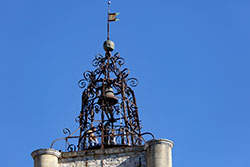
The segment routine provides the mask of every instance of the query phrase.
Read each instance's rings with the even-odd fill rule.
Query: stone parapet
[[[169,140],[165,139],[158,139],[154,140],[151,140],[145,143],[145,145],[141,146],[117,147],[101,149],[86,150],[73,152],[60,152],[56,150],[52,149],[40,149],[35,151],[31,154],[34,160],[34,167],[96,167],[142,167],[172,167],[172,152],[173,142]]]
[[[124,154],[134,152],[138,152],[145,151],[145,150],[144,146],[135,146],[131,147],[118,147],[110,148],[100,149],[86,150],[75,152],[63,152],[61,153],[61,157],[62,159],[66,158],[81,157],[88,155],[89,156],[107,155],[122,154]]]
[[[131,166],[131,167],[135,166],[146,167],[146,151],[143,146],[135,146],[133,147],[122,147],[106,148],[102,150],[103,149],[90,150],[75,152],[64,152],[61,154],[61,158],[59,160],[59,167],[72,167],[75,165],[78,167],[87,167],[85,166],[92,167],[126,167]]]

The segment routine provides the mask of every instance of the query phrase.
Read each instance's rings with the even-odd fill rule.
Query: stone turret
[[[58,151],[53,149],[41,149],[37,150],[33,152],[32,152],[31,156],[33,157],[34,161],[34,167],[59,167],[58,159],[60,158],[61,152]]]

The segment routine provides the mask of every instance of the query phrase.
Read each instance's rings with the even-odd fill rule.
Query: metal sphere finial
[[[108,40],[104,42],[103,47],[105,51],[113,51],[115,49],[115,45],[113,41],[109,40]]]

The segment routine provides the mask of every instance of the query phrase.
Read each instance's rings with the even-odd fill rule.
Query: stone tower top
[[[109,22],[116,21],[118,13],[110,13],[110,1],[108,1],[108,9],[107,40],[104,42],[103,47],[105,51],[105,55],[97,54],[91,64],[96,68],[93,70],[89,70],[83,73],[83,77],[78,83],[79,87],[83,89],[81,100],[81,109],[79,114],[75,120],[78,124],[78,128],[73,133],[67,128],[63,131],[66,137],[58,139],[52,142],[50,149],[40,149],[32,152],[32,156],[34,160],[34,167],[74,167],[78,166],[105,167],[125,167],[129,166],[146,167],[172,167],[172,152],[173,142],[165,139],[155,139],[153,135],[149,132],[143,133],[135,94],[133,88],[137,86],[138,82],[136,78],[130,77],[128,68],[124,68],[125,60],[121,57],[119,53],[112,53],[115,49],[115,44],[110,40],[109,29]],[[65,140],[65,151],[59,151],[52,149],[55,143],[60,140]],[[154,139],[146,142],[143,135],[150,135]]]

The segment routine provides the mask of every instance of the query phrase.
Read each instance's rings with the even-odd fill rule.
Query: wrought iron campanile
[[[83,78],[78,83],[79,87],[83,89],[82,98],[81,110],[79,115],[76,119],[76,121],[79,125],[78,129],[71,134],[70,130],[66,128],[63,132],[68,136],[55,140],[50,147],[53,147],[54,143],[59,140],[66,140],[66,150],[69,151],[84,150],[96,148],[102,148],[121,146],[128,146],[141,145],[145,140],[141,137],[145,134],[149,134],[153,136],[151,133],[141,133],[141,129],[142,127],[139,118],[135,95],[132,87],[136,87],[138,82],[136,78],[130,78],[128,69],[123,67],[125,60],[121,57],[119,53],[112,54],[112,51],[116,48],[114,42],[110,40],[109,29],[109,22],[120,20],[115,17],[120,13],[111,13],[109,8],[108,17],[107,40],[104,42],[103,47],[105,51],[105,55],[98,54],[92,62],[92,64],[96,69],[92,71],[87,71],[83,73]],[[70,144],[70,139],[78,139],[77,144]],[[75,136],[78,132],[80,135]],[[108,4],[110,5],[110,0]]]
[[[97,54],[92,62],[92,64],[96,69],[92,71],[87,71],[83,73],[83,78],[78,83],[79,87],[83,89],[82,96],[81,110],[79,115],[76,119],[76,121],[79,125],[78,129],[72,133],[68,128],[64,129],[64,133],[68,136],[55,140],[50,147],[52,148],[55,142],[59,140],[66,140],[66,151],[78,151],[97,148],[104,148],[120,146],[128,146],[141,145],[145,141],[142,136],[146,134],[153,136],[151,133],[141,133],[142,126],[139,117],[135,94],[132,88],[137,86],[138,82],[136,78],[130,78],[128,68],[123,68],[125,61],[120,55],[119,53],[111,54],[114,49],[114,43],[108,39],[103,45],[105,51],[105,55]],[[77,144],[71,144],[70,139],[78,139]],[[75,134],[79,133],[79,135]]]
[[[85,88],[82,94],[82,103],[80,115],[78,116],[78,120],[80,128],[80,134],[78,144],[78,149],[80,150],[98,146],[99,141],[97,141],[99,137],[101,148],[117,145],[141,145],[141,127],[138,113],[138,109],[134,92],[131,88],[137,86],[137,79],[133,78],[129,78],[129,70],[126,68],[122,68],[125,62],[119,53],[111,54],[111,52],[114,48],[114,44],[111,40],[104,41],[105,56],[98,54],[93,61],[92,65],[97,68],[93,71],[88,71],[83,74],[83,79],[79,81],[79,85],[81,88]]]

